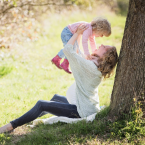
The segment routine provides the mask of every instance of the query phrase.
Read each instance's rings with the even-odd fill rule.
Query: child
[[[95,36],[96,37],[101,37],[106,36],[106,37],[110,36],[111,32],[111,26],[107,19],[101,18],[95,18],[91,23],[85,22],[82,21],[71,24],[64,28],[61,34],[61,38],[64,46],[66,45],[69,40],[73,35],[76,31],[79,25],[82,24],[82,23],[87,25],[88,27],[89,28],[85,30],[82,35],[82,44],[84,52],[86,59],[91,59],[91,56],[88,49],[88,40],[89,40],[92,52],[93,53],[96,48]],[[69,69],[69,63],[63,52],[63,50],[62,48],[59,52],[51,61],[54,64],[60,69],[62,69],[68,73],[72,74],[71,73],[71,71]],[[77,46],[78,48],[78,43],[76,42],[74,46],[74,50]],[[63,57],[64,59],[64,61],[63,61],[60,66],[60,61]]]

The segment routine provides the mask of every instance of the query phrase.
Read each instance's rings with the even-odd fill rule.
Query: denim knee
[[[59,97],[61,95],[56,94],[52,97],[54,98],[55,97]]]
[[[40,108],[38,109],[42,109],[42,104],[43,100],[38,100],[35,106],[36,107],[38,108],[36,109]]]
[[[50,101],[53,101],[63,103],[67,103],[68,104],[69,103],[66,97],[64,96],[60,96],[62,95],[55,94]]]
[[[56,93],[51,99],[50,101],[53,101],[58,95]]]

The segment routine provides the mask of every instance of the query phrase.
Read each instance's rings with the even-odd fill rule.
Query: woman
[[[71,118],[79,118],[88,116],[97,112],[100,110],[99,103],[98,90],[98,86],[100,83],[103,77],[105,78],[110,77],[111,74],[113,70],[114,69],[118,59],[118,55],[117,54],[116,49],[114,46],[102,45],[98,47],[100,48],[95,50],[91,57],[91,60],[87,60],[77,54],[73,48],[74,43],[87,27],[84,25],[80,25],[82,26],[79,26],[77,31],[68,42],[63,51],[66,56],[67,57],[71,67],[71,69],[75,79],[75,83],[68,89],[66,97],[65,97],[58,95],[54,95],[52,99],[48,101],[39,100],[33,108],[19,118],[16,119],[12,121],[8,124],[0,128],[0,133],[13,130],[17,127],[29,122],[47,113],[50,113],[57,116],[63,116]]]

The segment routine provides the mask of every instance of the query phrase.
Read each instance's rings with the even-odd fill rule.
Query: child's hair
[[[112,49],[110,49],[102,56],[104,57],[99,58],[98,61],[99,65],[98,66],[98,70],[101,71],[102,75],[104,78],[108,78],[112,75],[113,75],[114,70],[116,65],[118,61],[118,55],[116,49],[116,47],[112,46]]]
[[[95,18],[91,23],[92,29],[96,31],[100,31],[102,33],[103,31],[103,34],[107,37],[111,35],[111,25],[107,19],[99,17]]]

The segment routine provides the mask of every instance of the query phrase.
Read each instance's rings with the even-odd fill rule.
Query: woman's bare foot
[[[11,124],[12,123],[10,123],[6,124],[6,125],[1,127],[0,130],[0,134],[6,132],[13,130],[13,128]]]

